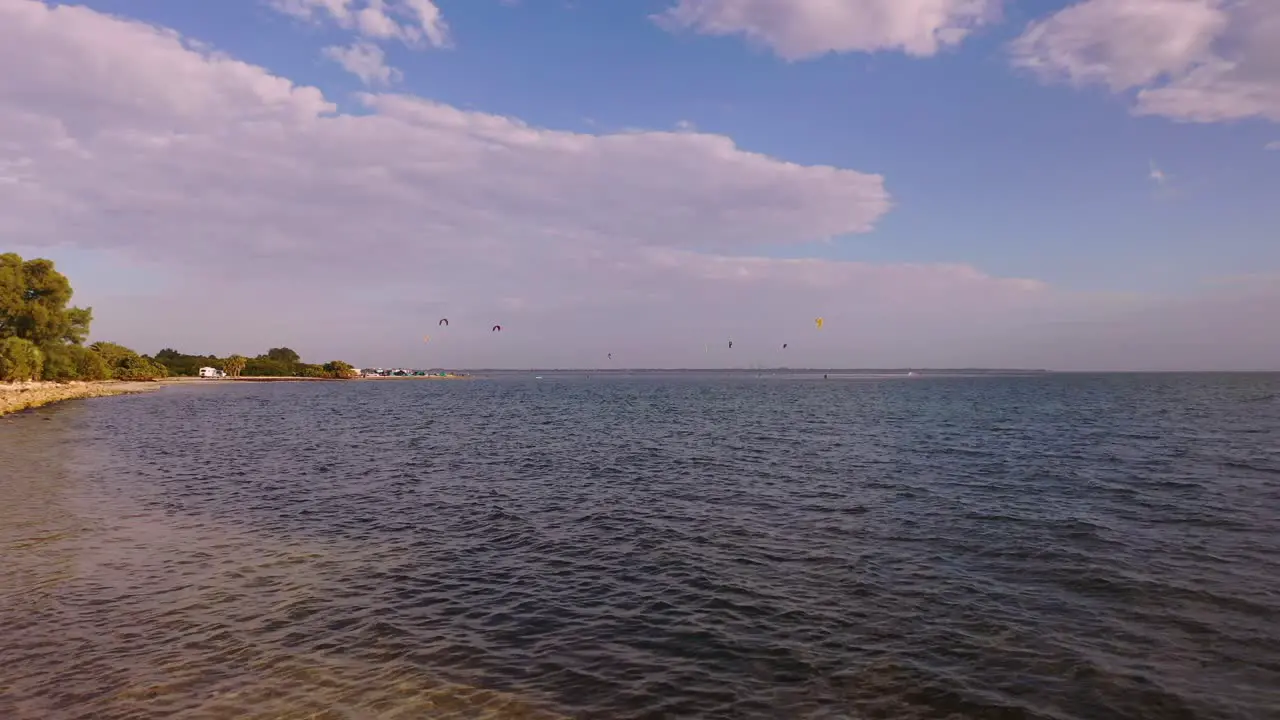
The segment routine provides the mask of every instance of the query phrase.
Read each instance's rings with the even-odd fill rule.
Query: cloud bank
[[[1251,118],[1280,121],[1280,19],[1280,4],[1272,0],[1086,0],[1030,25],[1011,47],[1015,64],[1048,81],[1069,83],[1076,86],[1101,85],[1113,92],[1135,92],[1135,114],[1162,116],[1181,121],[1209,123]]]
[[[1012,64],[1044,81],[1083,87],[1097,85],[1116,93],[1133,93],[1135,114],[1161,116],[1181,121],[1206,123],[1255,118],[1280,122],[1280,3],[1276,0],[1084,0],[1031,23],[1010,46]],[[677,0],[652,19],[668,31],[740,37],[790,61],[808,60],[830,53],[896,51],[927,58],[962,43],[980,28],[1000,21],[1004,0]]]
[[[1003,365],[1013,356],[1035,365],[1057,365],[1053,342],[1023,337],[1053,320],[1102,320],[1147,299],[1073,295],[1032,279],[996,277],[964,264],[887,264],[761,257],[763,250],[869,232],[892,209],[891,182],[871,171],[793,163],[740,148],[729,137],[692,131],[589,134],[534,127],[510,117],[469,111],[401,93],[366,93],[361,114],[341,114],[323,93],[208,49],[171,31],[73,6],[0,0],[0,65],[25,69],[0,75],[0,238],[39,254],[94,253],[131,263],[162,279],[135,291],[78,296],[96,308],[95,339],[115,339],[151,352],[168,345],[192,352],[252,352],[285,343],[309,357],[342,357],[360,364],[472,367],[599,366],[611,351],[617,364],[631,366],[912,366]],[[1142,348],[1118,349],[1105,339],[1075,346],[1096,364],[1142,364]],[[1246,362],[1220,345],[1203,362]],[[441,315],[453,321],[446,331],[435,326]],[[811,323],[818,314],[828,321],[820,332]]]
[[[658,24],[671,31],[690,30],[704,35],[741,36],[768,47],[780,57],[789,60],[804,60],[832,52],[839,53],[896,50],[915,56],[930,56],[959,43],[978,27],[998,17],[1002,0],[679,0],[676,4],[653,18]]]

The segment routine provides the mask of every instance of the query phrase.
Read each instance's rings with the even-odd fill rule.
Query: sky
[[[95,315],[91,336],[152,353],[168,346],[190,354],[258,354],[285,345],[316,362],[340,358],[362,367],[1029,367],[1065,370],[1280,370],[1280,3],[1269,0],[439,0],[89,0],[83,3],[0,0],[0,249],[54,260]]]

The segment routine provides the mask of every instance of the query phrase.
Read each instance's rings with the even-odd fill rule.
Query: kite
[[[732,349],[733,345],[733,341],[729,339],[728,344],[728,348],[731,349]]]
[[[447,326],[449,325],[449,321],[447,318],[443,318],[439,320],[438,325],[441,326]]]
[[[821,329],[823,327],[824,319],[821,317],[817,317],[814,321],[817,329]]]
[[[494,325],[491,330],[491,332],[498,332],[502,330],[502,327],[499,325]]]
[[[783,343],[782,345],[782,349],[787,349],[788,345],[787,343]]]

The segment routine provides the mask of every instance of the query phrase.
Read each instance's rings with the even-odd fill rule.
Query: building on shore
[[[400,368],[385,369],[381,368],[366,368],[358,371],[361,377],[441,377],[445,378],[456,377],[464,377],[466,373],[461,373],[437,369],[427,370]]]

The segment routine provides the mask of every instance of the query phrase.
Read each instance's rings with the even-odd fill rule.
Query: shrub
[[[152,381],[167,376],[167,370],[161,365],[147,358],[136,355],[119,358],[112,372],[114,379],[130,381]]]
[[[35,344],[27,340],[15,337],[11,337],[0,340],[0,380],[12,382],[33,380],[42,377],[44,356]]]
[[[80,346],[72,346],[71,355],[74,360],[77,378],[87,381],[100,381],[109,379],[113,376],[111,369],[104,358],[98,353],[88,348]]]

